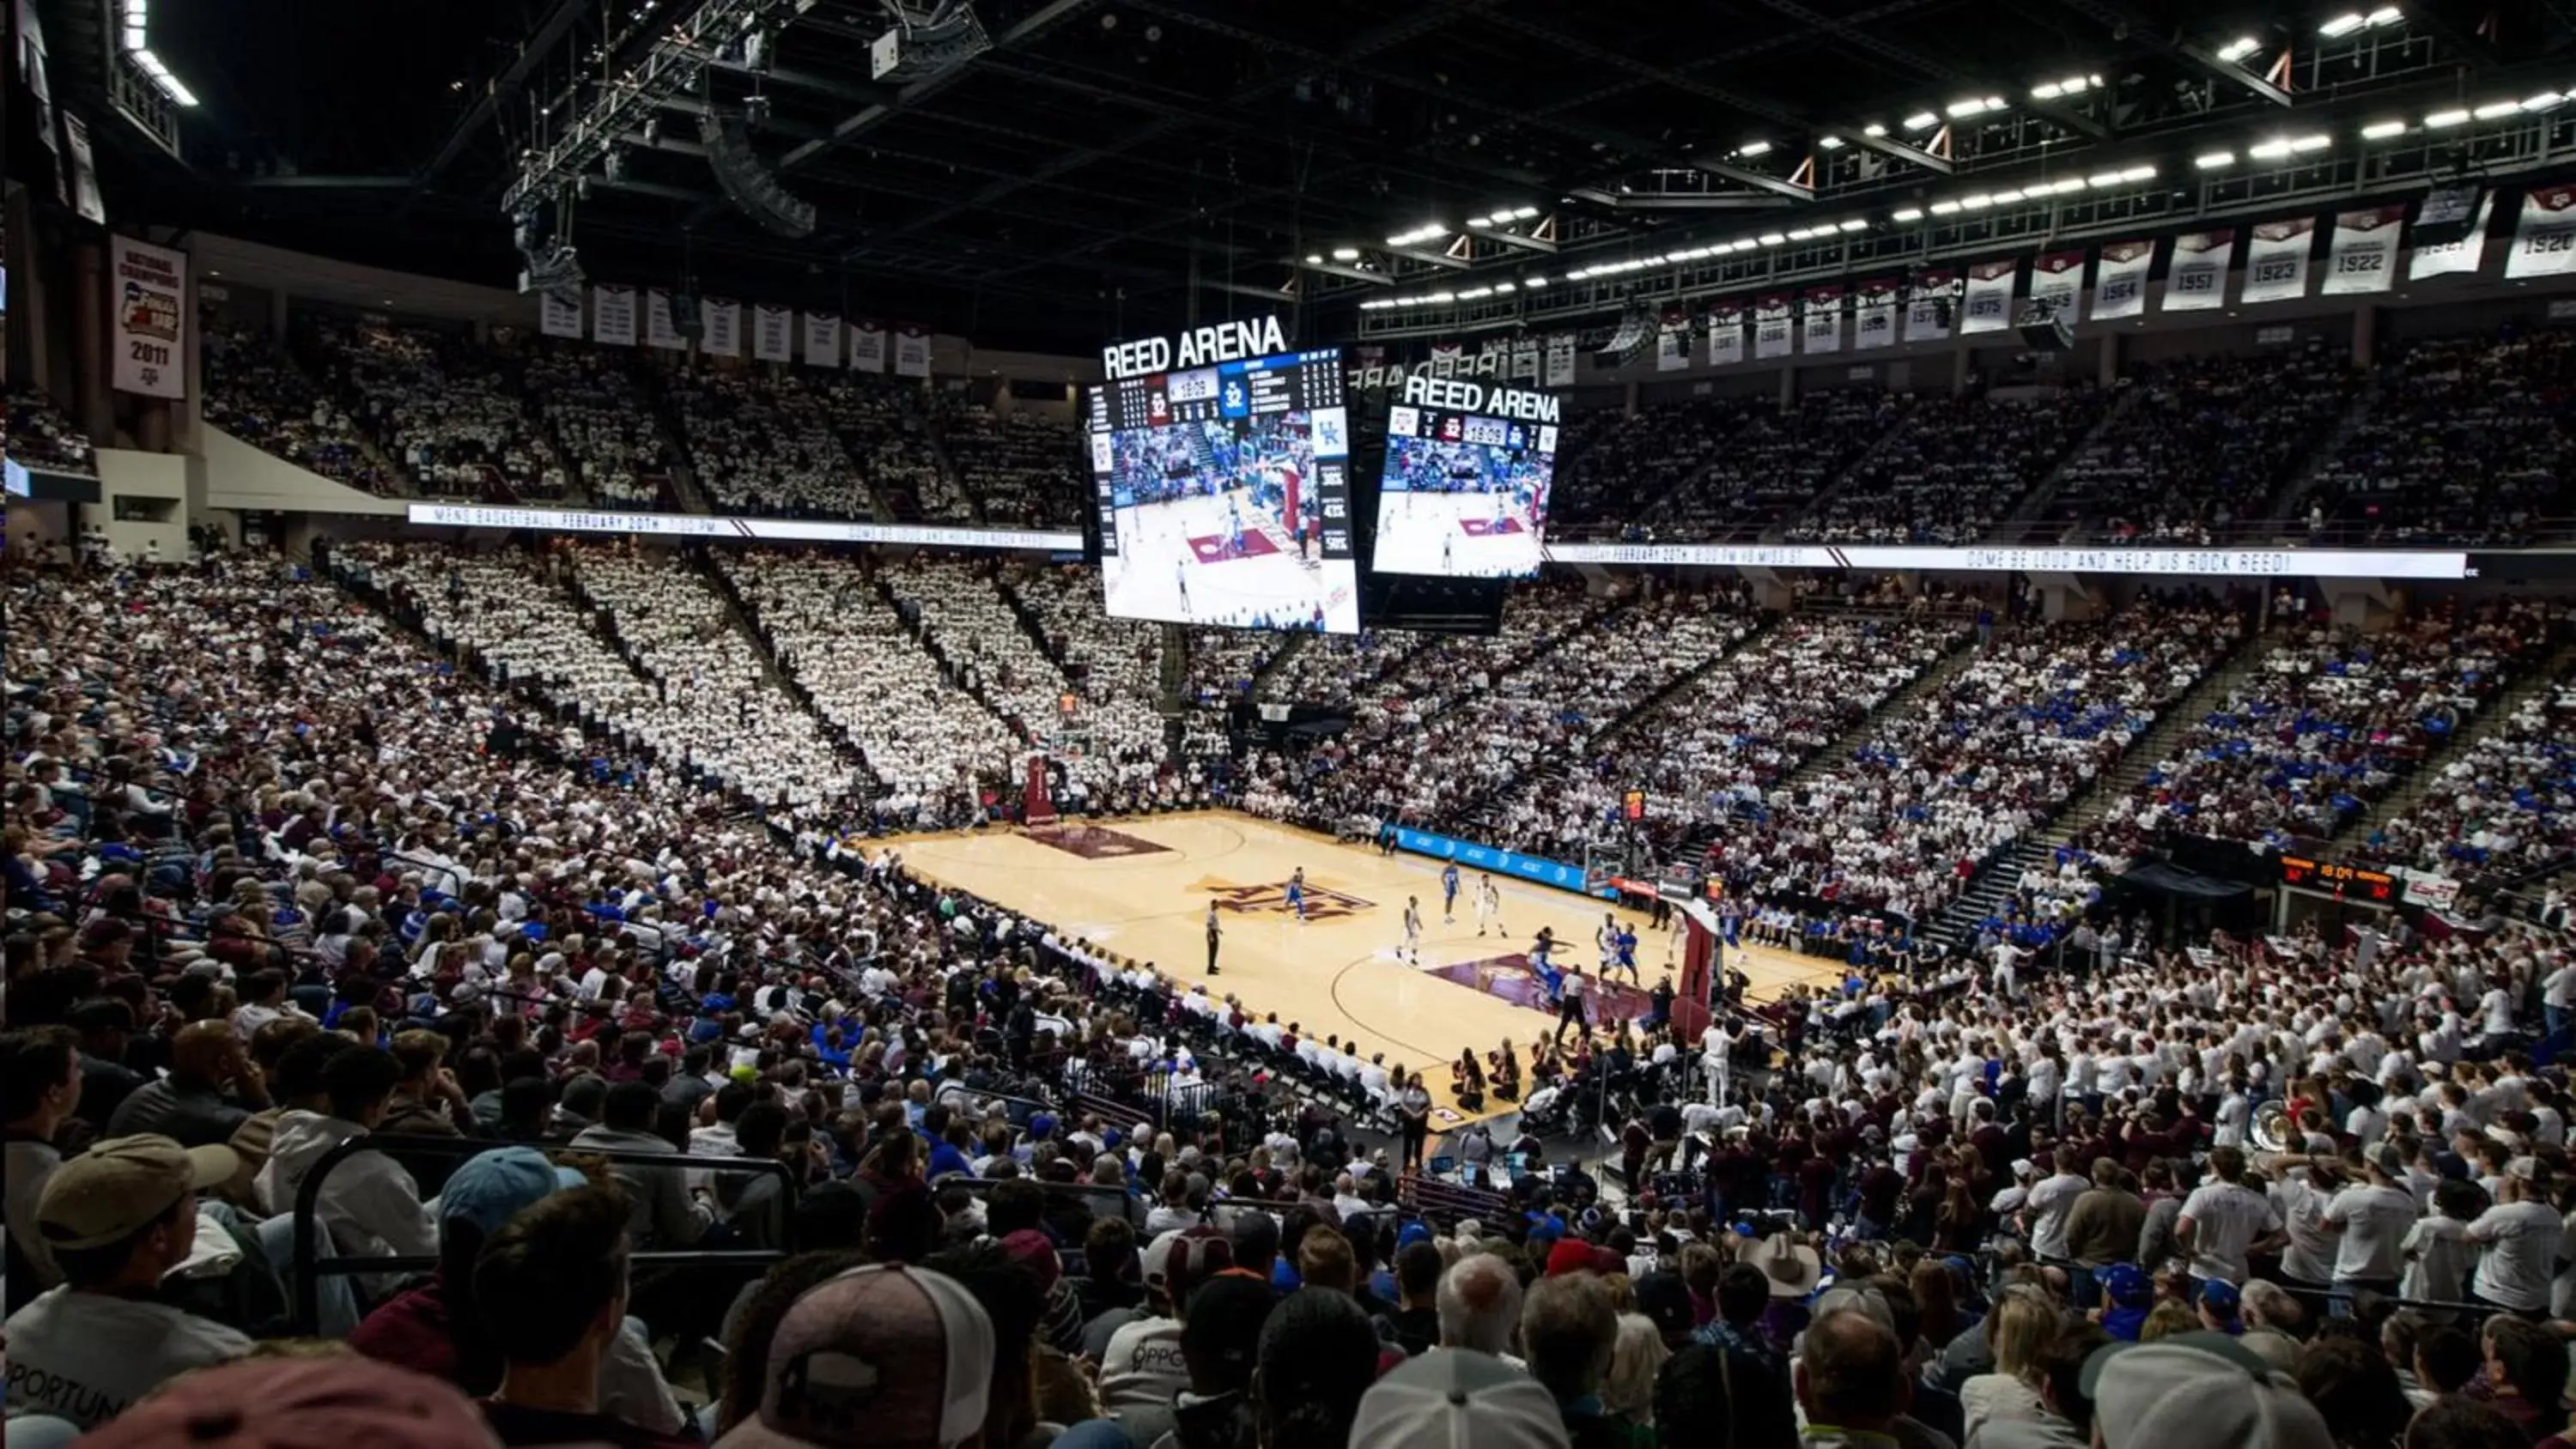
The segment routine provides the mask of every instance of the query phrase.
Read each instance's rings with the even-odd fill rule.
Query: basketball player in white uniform
[[[1596,929],[1596,947],[1598,955],[1597,973],[1606,978],[1615,960],[1617,948],[1618,927],[1614,916],[1605,912],[1603,924]]]
[[[1421,918],[1417,897],[1409,897],[1402,918],[1405,939],[1399,954],[1410,957],[1414,964],[1419,965],[1419,940],[1421,932]]]
[[[1479,938],[1485,936],[1489,922],[1497,935],[1507,935],[1507,928],[1500,922],[1500,902],[1499,891],[1489,874],[1482,874],[1478,883],[1475,905]]]

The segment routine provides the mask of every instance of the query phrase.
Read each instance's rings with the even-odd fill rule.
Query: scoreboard
[[[1110,440],[1119,435],[1196,424],[1220,424],[1240,434],[1255,420],[1302,413],[1312,431],[1314,459],[1313,491],[1319,519],[1318,550],[1324,560],[1350,560],[1353,556],[1349,511],[1347,415],[1343,407],[1347,377],[1337,347],[1220,363],[1203,368],[1117,379],[1091,393],[1088,421],[1095,455],[1095,490],[1103,556],[1115,556],[1121,551],[1115,512],[1138,502],[1106,465]]]
[[[2283,885],[2331,892],[2339,896],[2349,896],[2381,904],[2395,904],[2399,895],[2397,881],[2385,871],[2285,855],[2279,858]]]

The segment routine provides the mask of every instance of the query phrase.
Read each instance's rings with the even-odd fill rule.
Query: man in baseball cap
[[[1215,1227],[1200,1226],[1163,1232],[1139,1256],[1150,1316],[1121,1327],[1112,1337],[1101,1362],[1100,1388],[1109,1408],[1168,1404],[1190,1381],[1182,1349],[1183,1319],[1191,1293],[1202,1283],[1233,1266],[1232,1245]]]
[[[1535,1380],[1490,1355],[1466,1350],[1440,1349],[1404,1363],[1382,1377],[1362,1396],[1350,1441],[1377,1449],[1569,1449],[1569,1437],[1550,1393]]]
[[[316,1358],[252,1359],[190,1374],[100,1428],[82,1442],[97,1449],[157,1449],[180,1443],[199,1449],[343,1449],[363,1443],[370,1449],[490,1449],[495,1440],[471,1400],[450,1384],[411,1370],[346,1355]]]
[[[760,1411],[717,1441],[717,1449],[807,1449],[861,1443],[889,1449],[952,1449],[983,1430],[996,1343],[990,1317],[961,1284],[941,1273],[890,1262],[854,1268],[809,1290],[791,1307],[773,1339]]]
[[[57,1416],[87,1429],[109,1420],[162,1383],[189,1370],[237,1358],[251,1349],[251,1340],[231,1328],[152,1300],[166,1274],[188,1259],[198,1231],[197,1194],[231,1178],[239,1159],[225,1146],[187,1148],[168,1137],[149,1134],[108,1139],[60,1165],[43,1186],[37,1206],[37,1229],[65,1280],[6,1320],[12,1410]]]
[[[2102,1449],[2155,1449],[2169,1445],[2189,1445],[2196,1449],[2330,1449],[2334,1441],[2320,1413],[2303,1397],[2288,1377],[2277,1374],[2259,1357],[2225,1334],[2192,1331],[2149,1343],[2113,1343],[2096,1350],[2086,1361],[2080,1376],[2081,1394],[2095,1405],[2094,1429]]]

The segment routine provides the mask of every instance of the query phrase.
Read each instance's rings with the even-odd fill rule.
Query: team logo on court
[[[1214,897],[1217,909],[1239,913],[1293,914],[1286,898],[1287,881],[1240,885],[1205,880],[1195,888]],[[1349,917],[1374,908],[1376,903],[1309,882],[1304,887],[1306,917],[1313,921]]]

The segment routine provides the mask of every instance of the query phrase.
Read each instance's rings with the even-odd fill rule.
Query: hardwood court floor
[[[1383,1053],[1388,1064],[1429,1070],[1441,1129],[1515,1109],[1490,1100],[1485,1114],[1456,1113],[1445,1065],[1470,1046],[1481,1055],[1508,1037],[1525,1048],[1554,1027],[1551,1015],[1435,973],[1482,961],[1510,981],[1540,926],[1553,927],[1564,961],[1595,967],[1594,932],[1606,907],[1566,892],[1497,877],[1510,937],[1477,937],[1472,904],[1477,875],[1464,870],[1456,925],[1442,924],[1438,862],[1406,853],[1388,857],[1302,830],[1230,812],[1201,812],[1068,827],[1062,832],[915,835],[892,842],[912,871],[1019,911],[1116,954],[1147,961],[1185,988],[1201,984],[1238,998],[1249,1014],[1301,1024],[1310,1037],[1356,1039],[1363,1057]],[[1832,969],[1795,954],[1751,946],[1742,965],[1764,999],[1791,983],[1832,979]],[[1642,983],[1650,989],[1662,972],[1668,946],[1642,912],[1616,912],[1637,929]],[[1406,896],[1421,898],[1421,969],[1399,958]],[[1206,978],[1204,919],[1210,900],[1219,902],[1224,933],[1217,978]],[[1305,869],[1310,919],[1301,926],[1285,908],[1283,887],[1298,867]]]

